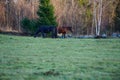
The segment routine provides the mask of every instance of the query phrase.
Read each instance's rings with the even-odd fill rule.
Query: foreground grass
[[[120,80],[120,39],[102,39],[96,40],[98,39],[51,39],[45,38],[47,39],[28,37],[22,37],[14,36],[0,35],[0,80]]]

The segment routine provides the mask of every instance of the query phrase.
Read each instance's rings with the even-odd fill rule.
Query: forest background
[[[54,10],[56,18],[56,20],[58,24],[58,26],[70,26],[73,28],[74,32],[73,34],[77,36],[82,35],[89,35],[100,34],[104,34],[104,33],[108,35],[112,34],[114,32],[119,33],[120,31],[120,0],[51,0],[51,4],[54,6]],[[4,31],[19,32],[23,32],[23,28],[21,26],[21,21],[26,17],[32,20],[36,20],[38,17],[37,13],[39,5],[39,0],[0,0],[0,31]]]

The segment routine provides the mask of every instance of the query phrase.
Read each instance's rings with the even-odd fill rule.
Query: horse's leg
[[[64,38],[66,38],[65,35],[67,34],[64,34]]]
[[[51,34],[51,38],[56,38],[55,34],[55,30],[52,30]]]
[[[54,33],[52,31],[51,36],[51,38],[54,38]]]
[[[53,38],[57,38],[57,29],[55,28],[54,27],[51,33],[51,37]]]
[[[65,38],[65,33],[62,33],[62,38]]]
[[[39,30],[35,32],[34,37],[38,37],[37,36],[40,31],[41,30]]]
[[[45,38],[45,34],[42,30],[41,35],[44,39]]]
[[[55,28],[55,38],[59,37],[57,35],[57,28]]]
[[[57,28],[54,29],[54,35],[53,33],[55,39],[56,37],[57,39]]]

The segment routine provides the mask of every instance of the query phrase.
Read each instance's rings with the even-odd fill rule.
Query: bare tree
[[[107,32],[110,31],[110,32],[114,31],[115,26],[114,23],[114,17],[116,16],[115,12],[116,6],[119,0],[51,0],[51,4],[53,4],[55,12],[56,18],[57,18],[58,26],[69,26],[73,27],[74,31],[74,35],[88,34],[92,34],[99,35],[104,32],[107,31]],[[11,30],[11,31],[15,30],[21,32],[22,30],[21,26],[20,25],[21,20],[25,17],[29,18],[30,19],[37,19],[38,17],[36,13],[37,13],[39,2],[39,0],[0,0],[0,11],[1,9],[0,16],[0,29],[7,30]]]

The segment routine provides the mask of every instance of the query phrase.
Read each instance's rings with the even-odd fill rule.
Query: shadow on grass
[[[16,32],[6,32],[0,31],[0,34],[8,35],[21,36],[33,36],[33,34],[28,33]]]

